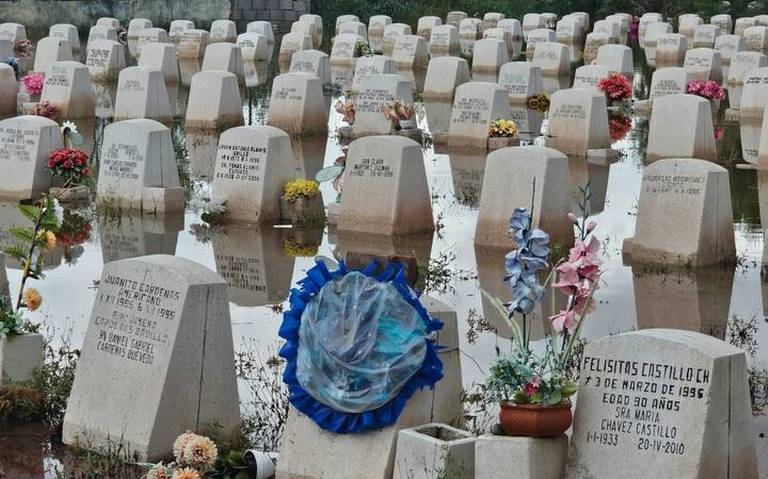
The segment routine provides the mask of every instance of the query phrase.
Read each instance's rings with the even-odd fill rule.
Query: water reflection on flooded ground
[[[481,297],[481,288],[504,297],[503,252],[475,249],[473,240],[487,153],[430,146],[423,151],[438,229],[432,237],[380,240],[326,231],[306,231],[242,225],[207,225],[194,209],[164,218],[121,215],[94,220],[88,240],[75,248],[60,247],[49,254],[45,281],[36,284],[46,301],[33,319],[45,321],[58,332],[50,338],[56,344],[60,332],[71,329],[74,348],[82,343],[95,295],[94,286],[106,262],[143,255],[163,253],[189,258],[216,271],[228,281],[235,346],[252,341],[267,356],[274,353],[278,341],[279,311],[292,285],[313,265],[314,255],[351,259],[360,254],[411,257],[424,270],[430,257],[433,276],[426,281],[430,293],[457,310],[461,339],[463,379],[467,387],[482,379],[499,346],[505,350],[509,335],[504,323]],[[630,131],[613,144],[622,156],[613,163],[570,158],[571,189],[590,182],[593,192],[591,203],[606,261],[603,287],[595,294],[599,305],[584,328],[587,339],[642,328],[677,328],[698,331],[721,338],[735,337],[751,347],[755,366],[768,367],[768,330],[763,308],[768,298],[768,284],[760,277],[765,254],[762,226],[768,219],[768,172],[731,168],[731,184],[739,265],[728,269],[713,268],[675,272],[628,266],[622,262],[622,241],[633,236],[647,136],[648,120],[632,118]],[[187,188],[190,204],[209,187],[218,140],[215,132],[185,132],[182,120],[177,119],[171,129],[182,181]],[[55,477],[43,471],[60,453],[48,453],[40,432],[25,428],[1,434],[0,461],[11,478]],[[321,167],[332,165],[342,150],[333,132],[326,137],[303,137],[292,140],[297,177],[312,177]],[[276,68],[256,63],[245,67],[248,87],[243,90],[243,112],[246,125],[264,125],[269,101],[269,84]],[[725,137],[720,143],[722,159],[730,164],[755,155],[758,130],[751,125],[725,127]],[[114,104],[114,86],[97,86],[99,120],[78,123],[97,160],[98,145]],[[451,103],[426,102],[419,113],[419,127],[436,132],[447,131]],[[200,69],[199,61],[182,64],[180,85],[169,90],[177,118],[183,118],[190,76]],[[546,327],[545,316],[556,310],[563,298],[550,292],[540,308],[536,333],[540,338]],[[0,204],[0,241],[20,219],[13,204]],[[543,118],[523,108],[513,114],[524,132],[539,131]],[[650,81],[648,71],[636,56],[635,95],[644,99]],[[762,436],[757,438],[762,472],[767,469],[768,444]],[[332,68],[335,81],[347,85],[352,79],[351,69]],[[12,291],[18,290],[21,272],[15,265],[7,265]],[[544,87],[550,91],[566,87],[571,79],[547,78]],[[423,85],[423,72],[403,72],[418,91]],[[336,194],[328,183],[321,187],[326,204],[335,201]],[[331,107],[329,131],[334,132],[341,120]],[[768,431],[768,421],[762,416],[755,418],[759,434]],[[241,381],[241,398],[251,394]]]

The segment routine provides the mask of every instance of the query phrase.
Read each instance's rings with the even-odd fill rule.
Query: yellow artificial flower
[[[197,436],[195,434],[189,431],[187,431],[179,435],[174,442],[173,446],[173,450],[174,456],[177,462],[181,463],[185,463],[183,455],[186,445]]]
[[[193,466],[203,468],[213,466],[218,456],[217,446],[212,440],[207,437],[200,436],[196,436],[187,442],[183,452],[184,462]]]
[[[196,470],[191,468],[186,468],[182,469],[178,469],[173,473],[172,479],[201,479],[200,473]]]
[[[148,473],[145,479],[171,479],[171,476],[166,468],[161,464],[151,469]]]
[[[300,198],[312,198],[316,196],[320,193],[319,186],[317,182],[313,180],[298,179],[296,180],[287,182],[284,189],[284,196],[286,200],[293,201]]]
[[[40,306],[43,300],[43,299],[39,291],[34,288],[26,288],[23,295],[23,299],[25,304],[30,311],[36,311]]]
[[[56,235],[52,232],[48,230],[44,230],[39,233],[44,241],[44,246],[46,250],[50,250],[54,248],[57,242]]]

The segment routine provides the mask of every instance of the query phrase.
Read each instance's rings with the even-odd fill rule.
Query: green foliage
[[[23,334],[23,329],[22,327],[24,323],[23,319],[20,313],[15,312],[11,309],[6,307],[3,300],[0,298],[0,340],[11,337]]]
[[[76,364],[80,354],[79,350],[69,348],[66,344],[58,348],[53,348],[50,344],[46,344],[45,348],[43,365],[34,371],[29,386],[41,393],[43,404],[42,419],[50,428],[56,430],[61,426],[68,399],[74,379]]]
[[[43,400],[40,391],[34,388],[21,384],[17,384],[9,382],[5,382],[0,385],[0,423],[15,422],[28,422],[36,420],[42,416],[43,409]]]
[[[553,360],[554,356],[549,348],[541,360],[535,356],[521,352],[512,356],[499,358],[492,364],[486,384],[488,397],[496,401],[512,401],[518,404],[532,404],[555,405],[568,398],[576,392],[576,386],[574,382],[562,374],[562,370],[556,367]]]

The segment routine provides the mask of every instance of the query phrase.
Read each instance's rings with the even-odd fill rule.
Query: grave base
[[[516,137],[492,137],[488,139],[488,145],[487,150],[492,151],[509,147],[513,147],[520,146],[520,138]]]
[[[0,370],[2,373],[2,379],[18,382],[29,381],[32,377],[32,373],[35,368],[41,366],[43,358],[44,339],[41,334],[34,333],[17,336],[0,341]]]
[[[341,213],[341,203],[336,202],[332,202],[327,205],[327,221],[329,225],[333,226],[337,225],[339,217]]]
[[[182,211],[185,207],[185,193],[183,187],[144,187],[142,193],[142,211],[149,213],[160,213]]]
[[[90,195],[90,191],[88,187],[84,185],[81,185],[70,188],[65,188],[51,187],[49,193],[61,202],[64,203],[70,203],[89,200]]]
[[[552,438],[540,438],[484,435],[477,438],[475,445],[475,479],[560,479],[564,477],[568,448],[568,437],[564,435]]]
[[[475,438],[474,434],[439,423],[433,423],[400,431],[398,438],[396,460],[393,479],[432,479],[436,477],[443,477],[455,479],[474,479]]]
[[[611,149],[591,149],[587,151],[587,161],[591,163],[603,165],[607,165],[611,164],[617,160],[619,156],[619,152],[615,150]]]
[[[435,145],[444,145],[448,143],[448,133],[446,132],[434,132],[436,133],[432,133],[432,143]]]

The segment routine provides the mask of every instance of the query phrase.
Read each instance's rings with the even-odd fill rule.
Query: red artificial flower
[[[598,81],[597,87],[606,94],[609,99],[615,101],[622,101],[632,99],[632,86],[626,78],[620,73],[613,72],[607,77],[603,78]]]

